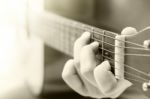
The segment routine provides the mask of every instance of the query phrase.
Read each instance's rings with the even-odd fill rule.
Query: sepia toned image
[[[149,99],[150,97],[150,0],[0,0],[0,99]]]

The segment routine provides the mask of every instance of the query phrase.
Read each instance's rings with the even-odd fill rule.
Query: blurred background
[[[64,63],[71,57],[64,54],[56,50],[45,43],[45,40],[39,37],[35,35],[38,34],[31,30],[35,29],[42,31],[39,27],[33,27],[32,24],[37,24],[35,23],[41,24],[37,22],[32,22],[32,17],[36,17],[34,13],[38,13],[39,15],[43,13],[45,8],[44,5],[45,0],[0,0],[0,99],[49,99],[70,98],[74,99],[77,98],[82,99],[83,97],[77,94],[68,87],[64,82],[61,77],[61,75]],[[42,20],[38,18],[39,22]]]
[[[118,33],[125,27],[130,26],[134,27],[140,30],[150,25],[150,5],[149,7],[150,1],[148,0],[0,0],[0,99],[58,99],[62,98],[64,99],[68,98],[75,99],[83,99],[83,97],[77,94],[68,87],[61,78],[61,74],[64,64],[68,59],[72,57],[65,54],[55,49],[49,45],[50,40],[46,34],[50,33],[48,22],[48,13],[52,12],[62,16],[76,20],[90,25],[98,27]]]

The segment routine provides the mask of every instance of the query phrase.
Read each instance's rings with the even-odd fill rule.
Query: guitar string
[[[142,48],[132,47],[128,47],[116,46],[112,44],[105,41],[99,40],[101,39],[93,38],[92,39],[106,44],[114,47],[124,48],[129,49],[142,50],[150,51],[150,49]]]
[[[128,72],[124,71],[124,73],[130,75],[135,78],[135,79],[127,77],[124,78],[127,79],[133,80],[140,83],[146,82],[150,81],[149,80],[136,75]],[[115,67],[111,65],[112,68],[116,69],[118,68],[115,68]],[[137,78],[139,79],[136,79]]]
[[[144,81],[148,82],[149,80],[136,75],[136,74],[131,73],[124,71],[125,73],[130,75],[134,77],[136,77],[143,80]]]
[[[104,52],[108,52],[114,54],[127,56],[132,56],[145,57],[150,57],[150,55],[144,54],[129,54],[131,53],[124,54],[116,53],[112,51],[108,50],[104,48],[98,47],[101,49],[106,51]]]
[[[134,74],[124,71],[124,73],[126,73],[126,74],[130,75],[135,78],[135,79],[132,78],[129,78],[129,77],[125,77],[125,79],[127,79],[127,80],[129,79],[134,81],[139,82],[139,83],[148,82],[149,80],[148,79],[145,79],[141,77]],[[115,69],[115,67],[111,65],[111,67]],[[136,78],[139,78],[139,79],[136,79]],[[134,76],[135,76],[135,77]]]
[[[135,81],[139,83],[143,83],[143,82],[136,79],[128,78],[126,79],[129,80],[127,79]]]
[[[150,77],[148,74],[140,70],[134,68],[128,65],[124,64],[121,64],[125,66],[123,67],[129,68],[138,72],[146,76]],[[114,62],[120,63],[119,62],[115,60],[104,55],[102,57],[112,60]]]
[[[142,56],[149,57],[150,55],[144,54],[138,54],[128,53],[123,55],[127,55],[130,56],[128,55],[133,56]],[[119,47],[120,48],[122,46],[116,46],[107,42],[97,39],[93,39],[99,42],[107,44],[114,47]],[[120,53],[116,53],[112,51],[108,50],[104,48],[100,48],[114,54],[118,54]],[[124,46],[123,48],[125,48]],[[122,55],[121,53],[120,55]]]
[[[99,34],[101,33],[94,31],[96,32],[92,32],[98,35],[104,36],[108,38],[109,38],[123,42],[127,43],[138,46],[143,48],[143,45],[141,45],[137,43],[126,41],[120,40],[107,35]],[[117,33],[116,37],[118,35]],[[105,31],[105,30],[104,29],[104,31]]]
[[[144,81],[148,82],[150,80],[140,77],[142,76],[135,75],[137,74],[130,73],[126,71],[123,72],[127,74],[128,74],[136,78],[138,78]],[[114,67],[115,66],[110,66],[114,69],[120,70],[119,69]]]

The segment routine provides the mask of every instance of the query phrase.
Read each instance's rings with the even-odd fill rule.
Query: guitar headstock
[[[136,34],[129,36],[126,37],[125,48],[125,72],[125,78],[132,82],[138,89],[139,90],[145,94],[146,94],[146,96],[150,97],[150,45],[150,28],[146,28],[148,29],[145,29]]]

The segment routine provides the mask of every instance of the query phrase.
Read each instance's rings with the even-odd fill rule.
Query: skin
[[[101,61],[96,58],[96,54],[98,50],[99,43],[98,42],[94,42],[90,43],[90,34],[89,32],[85,32],[81,37],[77,39],[74,45],[74,58],[67,61],[65,65],[62,73],[62,77],[67,84],[75,91],[80,94],[84,96],[88,96],[94,98],[107,98],[105,97],[115,98],[119,97],[126,89],[132,85],[132,83],[131,83],[125,79],[119,79],[119,80],[115,78],[114,74],[110,71],[110,67],[111,67],[108,61],[101,62]],[[138,32],[134,29],[135,28],[127,27],[120,33],[123,35],[130,35]]]

